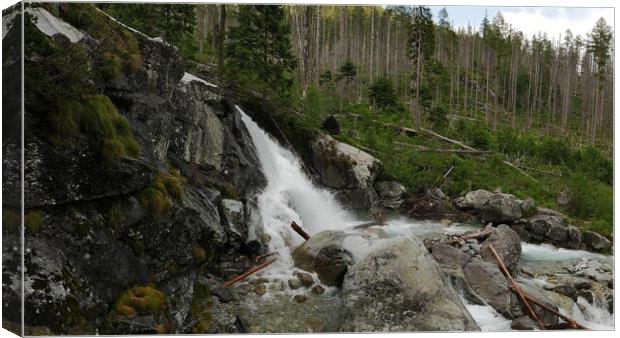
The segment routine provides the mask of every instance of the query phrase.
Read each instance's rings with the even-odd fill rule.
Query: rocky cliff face
[[[27,326],[42,326],[47,332],[62,334],[181,332],[189,312],[198,270],[215,278],[227,278],[251,266],[250,258],[264,250],[264,241],[253,197],[266,183],[249,136],[238,114],[216,86],[193,78],[184,78],[183,61],[175,47],[136,33],[142,60],[139,70],[132,72],[120,72],[110,79],[90,78],[128,122],[140,149],[138,157],[123,156],[113,163],[102,164],[98,149],[89,142],[88,134],[69,146],[50,143],[45,134],[47,120],[26,110],[25,161],[26,240],[25,255],[25,320]],[[143,310],[134,304],[135,315],[117,317],[119,309],[123,309],[122,293],[137,285],[148,285],[165,296],[165,303],[156,311]],[[8,270],[3,287],[5,321],[19,322],[19,315],[12,311],[19,303],[19,278]],[[6,266],[19,266],[18,232],[3,228],[3,261]],[[6,196],[3,215],[19,201],[19,175],[5,175],[3,187]],[[6,173],[19,173],[19,154],[9,148],[18,143],[17,134],[12,133],[13,142],[4,142],[4,168]],[[96,57],[99,40],[87,34],[79,43],[93,61]],[[62,33],[51,36],[40,35],[50,43],[62,40]],[[139,290],[137,297],[151,297],[147,287]],[[17,108],[5,111],[6,117],[19,116]],[[26,48],[26,58],[35,59],[34,51]],[[3,61],[3,67],[10,67],[8,52]],[[10,30],[9,38],[13,36],[19,30]],[[37,222],[28,223],[29,215]]]

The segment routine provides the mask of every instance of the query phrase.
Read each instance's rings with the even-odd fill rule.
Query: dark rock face
[[[583,239],[583,243],[589,247],[597,251],[608,251],[611,247],[611,242],[600,234],[590,231],[586,231],[582,233]]]
[[[515,330],[533,330],[538,328],[537,324],[534,320],[527,316],[521,316],[521,317],[514,319],[511,324],[511,328]]]
[[[240,273],[253,264],[250,258],[264,250],[264,237],[260,228],[261,221],[252,196],[266,184],[250,137],[238,113],[216,88],[204,85],[197,81],[183,82],[183,61],[175,47],[136,34],[142,57],[142,66],[136,73],[122,73],[109,80],[93,79],[129,123],[141,150],[138,158],[125,158],[104,167],[101,162],[99,151],[86,141],[78,140],[76,144],[64,148],[45,141],[44,127],[26,133],[25,186],[26,212],[41,215],[41,222],[26,231],[26,325],[44,326],[54,334],[94,334],[96,329],[112,334],[154,333],[154,327],[166,321],[168,333],[184,332],[197,270],[202,269],[223,278]],[[168,303],[167,312],[157,316],[139,314],[130,320],[123,317],[108,322],[108,315],[114,314],[114,305],[119,296],[131,287],[152,283],[165,294]],[[165,195],[166,210],[157,215],[144,202],[144,191],[161,175],[171,173],[169,165],[179,169],[183,192],[177,197]],[[19,282],[16,274],[5,274],[3,312],[9,314],[19,303]],[[19,182],[19,175],[8,176],[17,163],[10,142],[4,142],[3,181],[9,187]],[[3,229],[3,261],[6,267],[19,266],[20,257],[13,244],[18,239]],[[91,37],[81,40],[89,53],[97,53]],[[26,112],[25,119],[30,126],[44,122]]]
[[[454,330],[477,330],[478,328],[440,267],[431,257],[419,240],[408,238],[396,238],[386,247],[372,252],[348,271],[343,284],[344,316],[342,331],[349,332],[382,331],[423,331]]]
[[[505,224],[500,224],[493,232],[482,244],[481,251],[481,255],[485,261],[495,264],[497,264],[495,257],[491,251],[490,245],[494,245],[493,246],[508,269],[512,271],[516,270],[521,253],[521,240],[518,234]]]

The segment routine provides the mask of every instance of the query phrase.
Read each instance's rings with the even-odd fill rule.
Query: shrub
[[[136,286],[122,294],[117,301],[115,308],[116,314],[120,316],[131,317],[137,314],[152,314],[157,315],[166,309],[166,298],[163,293],[152,286]]]
[[[568,213],[583,219],[588,219],[592,220],[591,225],[599,232],[606,234],[610,234],[613,227],[613,195],[611,187],[603,183],[594,183],[582,175],[577,174],[570,177],[568,190],[569,194],[569,203],[567,206]]]
[[[373,83],[368,90],[369,99],[371,104],[376,105],[379,109],[384,109],[397,106],[397,97],[391,80],[386,77],[378,77]]]
[[[571,157],[571,151],[565,140],[556,139],[551,137],[544,137],[541,143],[534,149],[537,149],[537,154],[542,161],[554,164],[561,164],[570,161]]]

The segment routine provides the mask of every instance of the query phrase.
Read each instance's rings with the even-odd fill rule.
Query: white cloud
[[[570,29],[574,36],[580,34],[583,38],[591,31],[596,21],[602,16],[613,29],[614,22],[614,13],[613,8],[542,8],[502,8],[502,13],[506,21],[524,33],[529,38],[540,32],[546,32],[550,39],[557,39],[561,33],[563,37],[566,30]]]

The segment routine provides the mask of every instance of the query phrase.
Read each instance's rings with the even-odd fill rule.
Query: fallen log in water
[[[497,262],[500,268],[506,277],[512,285],[514,290],[525,305],[528,311],[530,316],[536,321],[541,330],[545,330],[545,326],[541,319],[539,318],[532,308],[528,300],[521,289],[513,278],[500,257],[497,253],[492,243],[489,247]]]
[[[308,240],[310,237],[311,236],[300,227],[297,223],[293,221],[291,224],[291,228],[301,236],[304,240]]]
[[[228,281],[223,284],[224,287],[228,287],[239,281],[240,281],[257,272],[263,269],[277,260],[277,258],[273,258],[251,268],[245,272],[240,275],[237,276]]]
[[[493,228],[489,228],[489,229],[486,228],[481,231],[474,233],[466,235],[461,236],[453,239],[447,242],[449,244],[453,244],[470,239],[479,239],[487,237],[492,234],[494,230]]]

